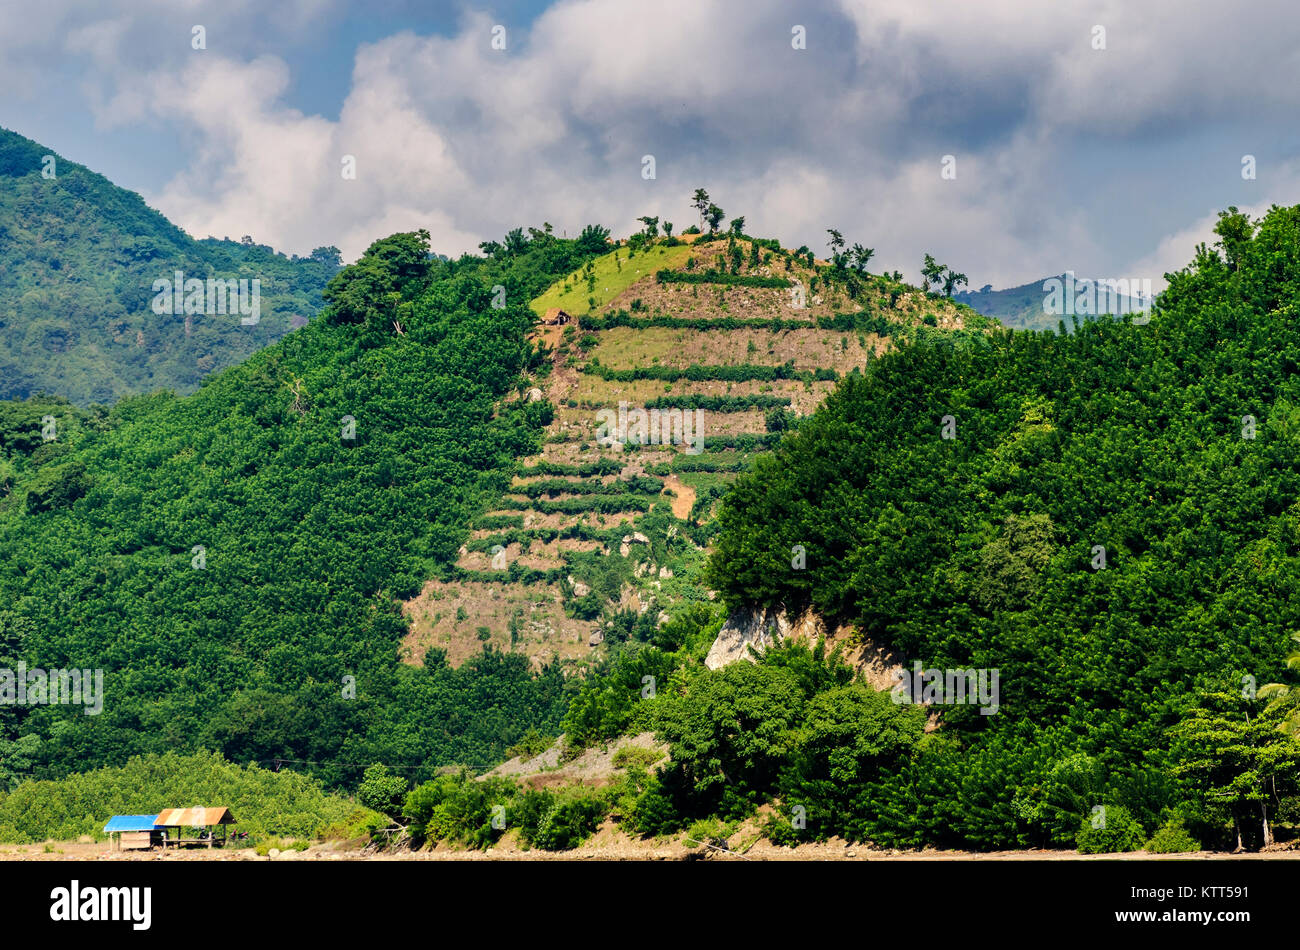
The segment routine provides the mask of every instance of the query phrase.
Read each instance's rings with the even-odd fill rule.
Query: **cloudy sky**
[[[486,5],[420,0],[0,0],[0,123],[128,186],[195,236],[252,236],[290,253],[336,243],[351,260],[378,236],[424,226],[440,252],[456,254],[516,226],[549,223],[571,234],[593,220],[625,235],[641,214],[658,214],[683,228],[694,221],[688,198],[701,185],[730,216],[745,215],[748,232],[825,251],[826,227],[877,250],[875,266],[916,277],[925,251],[969,275],[972,287],[1013,285],[1071,268],[1083,277],[1152,277],[1185,264],[1222,207],[1300,203],[1300,132],[1293,121],[1300,98],[1300,7],[1291,0],[1256,0],[1246,8],[1209,0],[621,0],[522,0]],[[355,157],[356,178],[343,178],[344,155]],[[194,27],[203,26],[207,48],[194,50]],[[1242,177],[1246,155],[1254,157],[1255,179]],[[654,178],[642,176],[646,155],[654,156]]]

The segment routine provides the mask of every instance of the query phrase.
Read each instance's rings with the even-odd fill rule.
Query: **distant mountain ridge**
[[[1082,322],[1096,315],[1098,308],[1092,305],[1086,310],[1082,307],[1057,306],[1063,296],[1069,294],[1068,281],[1073,278],[1076,293],[1085,293],[1087,285],[1099,288],[1105,286],[1105,281],[1083,278],[1068,272],[996,291],[989,284],[977,291],[967,291],[954,294],[954,300],[998,321],[1010,329],[1055,330],[1063,320],[1068,332],[1076,322]],[[1142,310],[1148,297],[1131,292],[1133,288],[1120,286],[1117,292],[1108,296],[1100,294],[1103,312],[1131,313]]]
[[[109,403],[128,395],[163,389],[189,392],[209,373],[237,363],[251,353],[279,339],[319,311],[323,287],[341,265],[336,248],[319,248],[306,258],[288,257],[252,240],[196,240],[147,205],[140,196],[14,132],[0,129],[0,399],[23,398],[41,390],[80,403]],[[259,281],[259,318],[254,325],[241,325],[239,313],[155,313],[155,281],[172,280],[178,270],[188,278]]]

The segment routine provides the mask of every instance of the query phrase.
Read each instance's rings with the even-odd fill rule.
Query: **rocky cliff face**
[[[784,610],[763,608],[733,612],[721,629],[705,660],[706,668],[717,669],[741,659],[753,659],[769,645],[780,641],[791,635],[814,640],[824,635],[824,623],[810,612],[792,624]]]
[[[741,659],[752,660],[770,645],[791,636],[811,644],[824,640],[828,652],[839,648],[842,659],[860,673],[868,684],[879,690],[888,690],[897,685],[904,670],[903,661],[889,649],[856,636],[850,627],[842,625],[831,631],[819,616],[810,611],[791,622],[784,610],[755,608],[734,612],[721,629],[705,660],[708,669],[717,669]]]

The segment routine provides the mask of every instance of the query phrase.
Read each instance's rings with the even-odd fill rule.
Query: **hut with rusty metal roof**
[[[238,822],[227,807],[193,807],[168,809],[161,812],[156,818],[155,824],[163,833],[163,845],[183,846],[224,844],[226,839],[225,827]],[[185,835],[185,829],[191,829],[196,833],[189,837]],[[175,839],[169,836],[170,829],[175,829],[177,833]],[[216,836],[219,828],[222,835]]]

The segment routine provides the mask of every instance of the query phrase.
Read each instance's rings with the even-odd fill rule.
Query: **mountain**
[[[443,651],[454,665],[480,653],[485,644],[528,655],[539,664],[557,657],[575,665],[610,656],[628,641],[648,637],[662,611],[709,598],[699,576],[718,500],[742,470],[817,407],[845,376],[860,372],[875,356],[909,340],[933,337],[950,341],[987,322],[971,310],[886,277],[830,269],[769,239],[696,236],[651,242],[641,235],[564,276],[530,302],[539,319],[558,309],[572,317],[570,323],[539,326],[534,339],[547,355],[528,385],[557,408],[538,453],[522,460],[501,501],[475,521],[452,571],[430,580],[404,608],[412,628],[403,645],[408,662],[419,663],[430,648]],[[664,444],[663,426],[686,424],[698,447]],[[645,445],[637,437],[637,410],[645,411]],[[804,307],[793,306],[796,290],[805,296]]]
[[[320,310],[322,289],[340,265],[337,249],[322,247],[306,258],[289,258],[251,240],[194,239],[146,205],[141,197],[15,133],[0,128],[0,398],[21,398],[38,391],[61,395],[79,405],[112,402],[126,395],[158,390],[193,391],[205,375],[239,362],[251,353],[285,336]],[[233,279],[259,282],[258,321],[245,325],[241,313],[197,312],[156,313],[156,280],[174,282],[179,271],[186,280]]]
[[[1004,326],[1015,329],[1056,330],[1063,321],[1068,331],[1073,330],[1076,323],[1093,318],[1099,310],[1116,315],[1140,311],[1151,298],[1149,285],[1144,293],[1139,293],[1136,288],[1119,287],[1114,294],[1100,293],[1103,283],[1096,281],[1088,281],[1068,273],[1001,290],[993,290],[990,284],[977,291],[967,291],[954,294],[954,299],[984,315],[995,319]],[[1072,279],[1074,290],[1071,299],[1076,296],[1080,299],[1091,290],[1090,302],[1099,298],[1100,306],[1090,303],[1088,307],[1070,306],[1066,299],[1066,287]]]
[[[321,317],[182,397],[159,393],[83,410],[52,396],[0,403],[0,666],[103,670],[102,713],[42,704],[0,705],[0,780],[8,786],[175,752],[213,751],[241,765],[289,762],[404,826],[412,841],[485,847],[511,834],[525,847],[572,849],[610,818],[619,834],[782,845],[837,837],[887,847],[1177,849],[1271,842],[1272,822],[1293,822],[1300,802],[1300,689],[1287,684],[1291,632],[1300,627],[1300,341],[1289,315],[1300,281],[1300,208],[1275,208],[1258,223],[1226,214],[1219,243],[1171,278],[1147,322],[1103,316],[1068,334],[1009,331],[958,302],[742,233],[611,241],[594,225],[573,241],[533,228],[454,261],[431,258],[426,232],[386,237],[328,283]]]
[[[585,669],[604,670],[616,653],[636,654],[654,632],[628,604],[664,585],[663,609],[681,609],[661,565],[677,564],[685,600],[708,600],[690,573],[702,566],[710,509],[735,473],[868,356],[911,335],[955,334],[969,311],[884,278],[828,271],[800,255],[750,239],[610,248],[605,229],[592,227],[571,241],[537,230],[481,258],[431,259],[427,234],[400,234],[378,242],[328,284],[322,317],[210,379],[193,395],[154,394],[84,410],[52,396],[0,403],[0,667],[35,666],[104,670],[103,713],[73,716],[59,706],[0,707],[0,778],[53,777],[146,754],[209,748],[241,763],[292,759],[331,784],[353,789],[371,762],[394,763],[419,779],[455,762],[486,770],[530,734],[555,737]],[[700,406],[707,419],[701,455],[638,445],[598,447],[589,437],[598,410],[652,395],[663,409]],[[484,603],[530,596],[536,610],[462,610],[466,595]],[[479,560],[504,531],[511,548],[504,571]],[[577,323],[536,326],[556,298],[574,311]],[[629,633],[592,646],[590,632],[610,624]],[[550,615],[580,623],[575,635],[550,633]],[[689,506],[659,488],[680,485],[699,496]],[[806,289],[808,307],[791,309],[796,280]],[[625,552],[625,533],[648,538]]]
[[[69,715],[65,707],[0,705],[0,783],[21,776],[56,777],[77,769],[175,749],[213,748],[242,763],[292,757],[329,782],[354,787],[367,763],[400,761],[428,772],[450,761],[489,767],[526,728],[555,729],[567,699],[559,668],[534,674],[525,657],[485,653],[459,669],[399,665],[398,646],[408,630],[396,603],[453,558],[472,518],[501,496],[517,458],[536,452],[550,407],[520,400],[513,387],[531,358],[529,298],[590,255],[578,241],[555,242],[502,262],[433,260],[423,232],[383,240],[329,283],[326,314],[233,367],[214,374],[193,395],[151,394],[85,410],[52,396],[0,404],[0,670],[20,663],[103,671],[102,713]],[[496,285],[507,289],[507,306],[494,307]]]
[[[777,796],[825,817],[817,832],[882,843],[991,848],[1088,845],[1098,807],[1114,823],[1106,850],[1132,850],[1166,824],[1216,847],[1270,844],[1270,820],[1296,814],[1300,690],[1285,683],[1293,633],[1300,625],[1300,339],[1292,315],[1300,273],[1300,207],[1274,208],[1259,222],[1225,212],[1217,231],[1223,240],[1169,280],[1147,325],[1116,316],[1087,321],[1071,335],[997,331],[964,348],[903,347],[839,386],[815,415],[737,481],[720,514],[710,578],[729,607],[815,615],[925,672],[938,728],[931,738],[882,755],[869,743],[851,755],[822,744],[860,714],[844,702],[817,710],[824,724],[789,752],[789,773],[726,774],[758,797]],[[997,695],[963,702],[963,670],[1001,678]],[[787,553],[794,543],[806,547],[806,570],[792,570]],[[711,801],[700,780],[692,779],[697,809]]]

